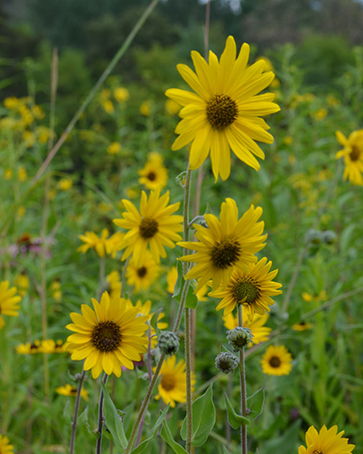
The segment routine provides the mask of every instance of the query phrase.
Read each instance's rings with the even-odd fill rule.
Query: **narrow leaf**
[[[232,405],[227,395],[228,394],[224,394],[227,411],[228,421],[232,428],[236,430],[239,428],[243,425],[250,425],[250,423],[249,419],[241,415],[237,414]]]
[[[172,435],[169,427],[166,420],[165,420],[163,424],[161,432],[161,436],[164,440],[176,454],[188,454],[186,450],[179,444],[175,441]]]
[[[104,383],[100,382],[102,387],[104,395],[104,409],[105,419],[107,427],[111,434],[117,450],[121,452],[124,452],[128,442],[125,435],[122,421],[112,400]]]

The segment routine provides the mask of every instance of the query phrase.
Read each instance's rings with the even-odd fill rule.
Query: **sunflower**
[[[344,431],[337,433],[338,429],[337,424],[328,430],[324,424],[319,433],[312,425],[305,434],[307,449],[303,446],[299,446],[298,454],[346,454],[350,454],[356,446],[352,444],[348,444],[349,438],[342,438]]]
[[[238,221],[238,210],[236,202],[229,198],[221,204],[220,222],[217,217],[211,214],[205,214],[204,218],[208,227],[193,224],[196,231],[195,235],[199,242],[181,242],[177,244],[184,248],[197,251],[194,255],[182,256],[180,260],[198,263],[185,275],[185,279],[197,279],[198,283],[195,290],[197,293],[211,278],[213,291],[220,286],[224,288],[227,284],[234,268],[237,268],[246,273],[250,270],[249,264],[257,261],[255,254],[265,246],[263,242],[268,235],[262,235],[264,227],[264,222],[257,222],[262,214],[262,208],[251,206]]]
[[[184,360],[180,360],[176,365],[176,355],[171,356],[166,358],[161,368],[160,375],[161,373],[161,380],[158,389],[158,395],[154,398],[157,400],[162,399],[166,405],[170,403],[170,407],[174,408],[177,401],[178,402],[182,403],[186,402],[186,379],[185,364]],[[193,374],[192,377],[192,391],[194,391],[195,378]]]
[[[76,397],[77,393],[77,387],[69,384],[64,385],[66,386],[59,387],[55,389],[56,392],[61,395],[71,397]],[[87,401],[89,400],[88,393],[88,391],[83,388],[82,387],[81,393],[81,397],[82,397]]]
[[[299,332],[312,329],[312,325],[303,321],[300,322],[296,324],[292,325],[292,329]]]
[[[39,353],[43,350],[41,350],[41,345],[39,340],[36,340],[32,343],[20,344],[17,346],[15,348],[18,354],[34,354]]]
[[[264,160],[264,153],[254,140],[266,143],[273,143],[273,137],[266,130],[270,128],[261,117],[280,111],[279,106],[272,102],[276,94],[269,93],[256,95],[270,85],[275,76],[272,71],[265,72],[266,66],[265,61],[259,61],[247,68],[250,49],[248,44],[244,43],[236,60],[236,44],[233,37],[229,36],[226,42],[226,47],[219,61],[213,52],[209,52],[209,64],[204,60],[198,52],[191,52],[196,74],[186,65],[178,64],[177,68],[181,76],[196,93],[178,89],[168,89],[165,95],[184,106],[178,114],[182,118],[175,131],[179,136],[172,145],[172,150],[178,150],[192,142],[190,149],[190,169],[195,169],[201,166],[210,152],[213,173],[217,181],[219,173],[223,181],[229,177],[231,164],[230,149],[234,152],[239,159],[258,171],[260,166],[254,155]]]
[[[29,278],[26,274],[22,273],[14,277],[14,283],[18,289],[19,295],[24,296],[28,293],[28,291],[30,284]]]
[[[10,444],[10,441],[8,437],[0,434],[0,454],[13,454],[14,452],[14,446]]]
[[[163,159],[160,154],[155,152],[149,154],[148,160],[144,168],[138,171],[139,177],[139,183],[145,185],[146,188],[151,190],[162,189],[166,186],[168,178],[168,173],[167,169],[163,164]]]
[[[262,315],[270,310],[269,306],[275,303],[269,296],[276,295],[283,293],[279,289],[282,285],[272,281],[277,274],[278,270],[270,271],[272,265],[271,261],[267,263],[267,258],[263,258],[257,263],[249,263],[249,272],[245,273],[240,270],[235,270],[232,274],[229,282],[227,286],[224,290],[219,290],[209,293],[209,296],[223,298],[216,308],[217,311],[224,309],[224,315],[227,315],[233,311],[237,304],[243,304],[243,311],[248,317],[251,322],[255,313]]]
[[[337,159],[344,157],[345,170],[343,176],[344,180],[348,179],[355,185],[359,185],[363,186],[363,175],[362,177],[363,169],[363,128],[362,130],[354,131],[350,134],[348,139],[339,131],[336,132],[336,137],[339,143],[344,146],[344,149],[337,152],[336,157]]]
[[[0,329],[6,324],[2,316],[4,315],[18,317],[18,310],[20,309],[19,304],[22,298],[16,295],[17,291],[16,287],[9,288],[9,281],[2,281],[0,284]]]
[[[127,308],[126,301],[117,296],[110,299],[108,292],[104,292],[99,303],[93,298],[94,311],[88,305],[81,305],[82,315],[73,312],[69,315],[74,323],[67,325],[67,329],[77,332],[68,337],[69,349],[72,354],[72,360],[84,360],[84,370],[92,369],[92,375],[95,379],[101,374],[102,370],[109,375],[113,372],[118,378],[121,374],[121,365],[129,369],[134,369],[133,361],[140,361],[142,353],[146,352],[147,341],[143,335],[148,328],[146,321],[148,317],[138,315],[138,309]]]
[[[271,328],[264,326],[268,319],[268,314],[260,315],[255,313],[251,321],[249,319],[244,310],[243,312],[243,327],[249,328],[253,336],[252,343],[247,346],[252,348],[253,344],[258,344],[258,343],[267,341],[272,330]],[[228,330],[232,330],[238,326],[238,317],[236,317],[232,313],[223,316],[224,325]]]
[[[91,248],[94,248],[99,256],[99,257],[103,257],[107,254],[115,258],[117,250],[121,250],[120,246],[122,238],[124,236],[122,232],[118,232],[114,234],[109,238],[109,232],[106,228],[102,230],[100,238],[95,234],[97,233],[87,231],[84,235],[79,235],[79,237],[85,244],[81,245],[77,250],[78,252],[85,253]]]
[[[280,376],[289,374],[292,368],[292,356],[284,346],[269,346],[266,351],[262,358],[261,362],[263,373],[270,375]]]
[[[52,339],[46,339],[48,340],[43,340],[39,349],[42,353],[46,353],[50,354],[55,353],[63,353],[67,352],[66,345],[67,344],[64,344],[62,340],[59,340],[55,341]]]
[[[169,198],[169,191],[161,196],[159,190],[151,191],[149,199],[144,191],[142,191],[140,206],[140,212],[129,200],[122,200],[127,211],[123,215],[123,219],[115,219],[113,222],[120,227],[129,230],[125,235],[121,244],[121,249],[126,248],[121,260],[125,260],[132,254],[136,264],[141,266],[146,251],[149,247],[152,255],[156,263],[160,263],[160,256],[165,259],[166,253],[164,246],[175,248],[174,242],[181,239],[177,232],[183,231],[183,217],[179,215],[171,215],[179,209],[180,202],[168,206]]]
[[[141,289],[146,289],[154,282],[160,271],[160,267],[155,262],[152,257],[151,253],[147,251],[142,262],[141,266],[137,264],[134,260],[131,260],[128,265],[126,273],[127,281],[128,284],[134,286],[137,292]]]

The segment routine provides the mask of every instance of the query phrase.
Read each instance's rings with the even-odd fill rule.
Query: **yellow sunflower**
[[[165,259],[166,253],[164,246],[171,248],[175,247],[175,242],[181,239],[177,232],[183,231],[183,217],[179,215],[171,215],[179,209],[180,202],[169,205],[169,191],[160,197],[160,191],[150,191],[149,199],[144,191],[142,191],[140,206],[140,212],[129,200],[122,200],[127,211],[123,213],[123,219],[116,219],[113,221],[116,225],[129,231],[125,235],[120,246],[126,249],[121,260],[125,260],[132,254],[136,264],[140,266],[144,258],[146,250],[149,248],[153,258],[157,264],[160,262],[160,256]]]
[[[251,347],[255,344],[267,341],[272,330],[271,328],[264,326],[267,321],[269,317],[268,314],[260,315],[255,313],[251,321],[249,319],[244,310],[243,312],[243,326],[250,329],[253,336],[252,343],[247,347]],[[238,326],[238,318],[231,313],[223,316],[224,325],[228,330],[232,330]]]
[[[21,296],[25,296],[27,294],[30,284],[29,278],[26,274],[22,273],[14,277],[14,283],[18,289],[18,291]]]
[[[52,339],[46,339],[48,340],[43,340],[39,349],[42,353],[46,353],[50,354],[55,353],[63,353],[67,352],[66,345],[67,344],[64,344],[62,340],[59,340],[55,341]]]
[[[95,234],[97,233],[87,231],[84,235],[79,235],[79,237],[85,244],[81,245],[77,250],[78,252],[85,253],[91,248],[95,249],[97,253],[101,258],[107,254],[115,258],[117,250],[121,250],[120,244],[124,235],[122,232],[118,232],[109,237],[109,232],[106,228],[102,230],[100,238]]]
[[[104,291],[99,304],[95,299],[91,299],[95,310],[86,305],[81,305],[82,315],[75,313],[70,314],[73,324],[66,325],[68,329],[77,333],[68,337],[69,349],[72,354],[72,360],[84,360],[84,370],[92,369],[92,375],[95,379],[101,374],[102,370],[109,375],[113,372],[118,378],[121,374],[121,365],[129,369],[134,369],[133,361],[140,361],[142,353],[146,352],[147,341],[143,335],[149,326],[145,323],[148,316],[140,316],[138,309],[127,308],[126,301],[117,296],[111,299],[108,293]]]
[[[56,392],[61,395],[71,397],[76,397],[77,393],[77,387],[69,384],[64,385],[66,386],[59,387],[55,389]],[[81,393],[81,397],[82,397],[87,401],[89,400],[88,393],[88,391],[83,388],[82,387]]]
[[[291,372],[292,366],[292,357],[288,350],[283,346],[269,346],[266,351],[262,358],[261,362],[263,373],[270,375],[274,375],[278,376],[287,375]]]
[[[270,310],[269,306],[273,305],[274,303],[270,296],[277,295],[283,292],[278,288],[283,285],[272,281],[277,274],[278,270],[270,271],[272,265],[271,261],[267,263],[267,258],[263,258],[257,263],[249,263],[249,272],[245,273],[240,270],[235,270],[232,274],[229,282],[227,286],[224,290],[219,290],[209,293],[209,296],[223,298],[216,308],[217,311],[224,309],[224,315],[227,315],[233,311],[237,304],[243,304],[243,311],[251,321],[255,313],[262,315]]]
[[[259,171],[260,166],[254,155],[264,160],[264,154],[255,141],[273,143],[273,137],[266,130],[270,128],[265,121],[260,117],[280,111],[279,106],[272,102],[276,94],[268,93],[257,95],[267,87],[275,77],[272,71],[264,72],[267,64],[263,61],[259,61],[247,68],[250,49],[248,44],[244,43],[237,58],[237,48],[233,37],[229,36],[226,42],[226,46],[219,62],[217,56],[213,52],[209,52],[209,63],[197,52],[193,51],[191,54],[196,73],[191,70],[187,65],[178,64],[177,68],[181,76],[196,93],[178,89],[168,89],[165,95],[184,106],[178,114],[182,118],[175,131],[179,136],[172,146],[172,150],[177,150],[192,142],[190,149],[190,168],[195,169],[201,166],[210,152],[213,172],[216,181],[220,173],[222,180],[226,180],[230,173],[231,162],[230,149],[234,152],[237,157],[248,165]]]
[[[337,424],[328,430],[324,424],[319,433],[312,425],[305,434],[307,449],[303,446],[299,446],[298,454],[317,454],[315,453],[324,454],[350,454],[356,446],[352,444],[348,444],[349,438],[342,438],[344,431],[337,433],[338,429]]]
[[[312,325],[303,321],[300,321],[302,322],[292,325],[292,329],[299,332],[312,329]]]
[[[166,358],[163,364],[160,372],[161,376],[161,380],[158,389],[158,395],[154,398],[158,401],[161,397],[165,404],[170,403],[170,407],[174,408],[177,401],[178,402],[182,403],[186,402],[186,377],[185,364],[184,360],[180,360],[176,365],[176,355],[171,356]],[[192,391],[194,391],[195,378],[193,374],[192,377]]]
[[[10,444],[10,441],[8,437],[1,434],[0,435],[0,454],[13,454],[14,452],[14,446]]]
[[[154,282],[160,271],[160,267],[155,262],[152,257],[151,253],[148,250],[140,266],[133,259],[129,262],[126,273],[127,281],[128,284],[134,286],[137,292],[141,289],[146,289]]]
[[[167,169],[163,164],[163,160],[162,156],[158,153],[150,153],[148,160],[144,168],[138,171],[139,177],[139,183],[145,185],[146,188],[152,190],[158,189],[162,189],[166,186],[168,179],[168,173]]]
[[[32,343],[20,344],[17,346],[15,348],[18,354],[35,354],[41,352],[41,345],[39,340],[36,340]]]
[[[257,261],[255,254],[265,246],[266,235],[262,235],[264,227],[264,222],[257,222],[262,214],[262,208],[258,207],[255,209],[253,205],[244,213],[240,220],[238,220],[238,210],[236,202],[229,198],[221,205],[220,220],[212,214],[205,214],[204,217],[208,227],[193,224],[196,231],[195,235],[199,242],[181,242],[177,245],[197,252],[191,255],[181,257],[181,260],[198,263],[186,274],[185,279],[197,279],[198,283],[195,290],[197,293],[211,278],[213,291],[221,286],[225,288],[235,267],[246,273],[250,270],[249,264]]]
[[[339,131],[336,132],[336,137],[339,143],[344,146],[344,149],[337,152],[336,157],[337,159],[344,157],[345,170],[343,176],[344,180],[348,179],[355,185],[359,185],[363,186],[363,175],[362,177],[363,169],[363,129],[354,131],[350,134],[348,139]]]
[[[5,322],[2,315],[12,316],[17,317],[19,309],[20,309],[19,304],[22,298],[16,295],[17,291],[17,287],[11,287],[9,290],[9,281],[2,281],[0,284],[0,330],[5,324]]]

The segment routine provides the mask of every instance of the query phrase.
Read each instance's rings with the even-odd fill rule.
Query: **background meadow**
[[[126,211],[122,199],[128,199],[138,207],[142,189],[148,191],[139,173],[150,162],[158,173],[164,166],[167,177],[162,192],[169,190],[172,203],[183,202],[183,190],[176,178],[187,169],[188,150],[170,151],[180,107],[163,95],[169,87],[186,88],[175,67],[181,62],[191,66],[190,50],[204,51],[206,6],[194,0],[162,1],[147,20],[129,49],[102,85],[52,161],[48,170],[33,184],[39,168],[73,116],[148,4],[144,1],[71,2],[15,0],[0,7],[3,48],[0,67],[0,281],[8,280],[22,297],[18,318],[4,315],[5,325],[0,331],[0,434],[8,436],[16,453],[68,453],[75,398],[57,393],[56,388],[75,384],[82,365],[48,343],[48,353],[19,352],[18,345],[52,340],[66,342],[70,314],[100,295],[100,285],[111,292],[120,283],[123,264],[120,251],[101,260],[94,248],[82,254],[80,236],[89,230],[100,236],[104,228],[111,235],[121,230],[112,222]],[[346,136],[362,128],[363,72],[363,4],[354,0],[229,2],[214,0],[210,6],[209,47],[220,56],[227,36],[232,33],[239,47],[245,40],[251,44],[250,64],[263,56],[277,75],[269,88],[282,110],[268,119],[274,144],[262,146],[266,156],[258,173],[233,156],[231,174],[227,182],[215,181],[208,158],[200,172],[192,171],[191,216],[208,212],[218,216],[221,204],[227,196],[236,199],[240,215],[252,204],[262,207],[268,242],[263,252],[279,270],[276,281],[281,283],[283,294],[276,296],[266,325],[271,329],[270,339],[247,350],[247,387],[249,396],[264,386],[264,409],[249,429],[250,452],[289,454],[297,451],[309,426],[338,426],[356,447],[354,453],[363,453],[363,406],[362,330],[363,258],[362,187],[343,180],[344,163],[335,156],[341,148],[334,133],[339,130]],[[218,453],[227,445],[230,453],[239,452],[239,433],[227,425],[224,392],[238,409],[239,377],[220,374],[214,366],[215,357],[224,349],[226,328],[221,313],[215,310],[219,300],[200,294],[193,328],[195,399],[212,383],[216,422],[206,444],[195,452]],[[155,276],[139,289],[126,280],[126,293],[133,303],[152,301],[152,312],[162,308],[170,330],[179,305],[172,295],[172,269],[183,252],[177,245],[155,269]],[[125,435],[129,435],[148,382],[146,362],[141,362],[134,371],[124,370],[120,379],[110,378],[108,388],[117,408],[124,412]],[[84,452],[94,451],[100,383],[88,374],[84,385],[89,401],[82,399],[76,445]],[[263,374],[260,360],[269,344],[285,345],[293,357],[292,371],[283,377]],[[168,423],[175,440],[183,445],[179,432],[186,412],[184,403],[168,412]],[[144,435],[150,430],[165,403],[153,397],[145,418]],[[161,437],[156,437],[145,452],[173,452]],[[116,452],[107,429],[104,434],[103,453]],[[182,359],[183,344],[176,356]]]

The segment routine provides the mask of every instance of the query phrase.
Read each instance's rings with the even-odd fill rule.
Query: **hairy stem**
[[[246,386],[245,363],[245,353],[243,348],[240,352],[240,361],[239,365],[240,373],[240,378],[241,400],[241,412],[242,416],[247,417],[247,397]],[[248,454],[247,445],[247,427],[244,423],[241,427],[241,454]],[[243,327],[242,305],[240,303],[238,306],[238,326]]]
[[[97,425],[98,438],[96,444],[96,454],[101,454],[102,436],[104,419],[103,415],[103,411],[104,395],[103,390],[101,387],[99,400],[98,417],[98,427]],[[102,381],[106,386],[106,384],[109,376],[108,376],[105,372]]]
[[[72,424],[71,438],[70,445],[70,454],[73,454],[74,452],[75,439],[77,423],[78,417],[81,394],[83,383],[85,375],[85,370],[83,369],[81,377],[79,381],[78,386],[75,404],[74,417]]]

